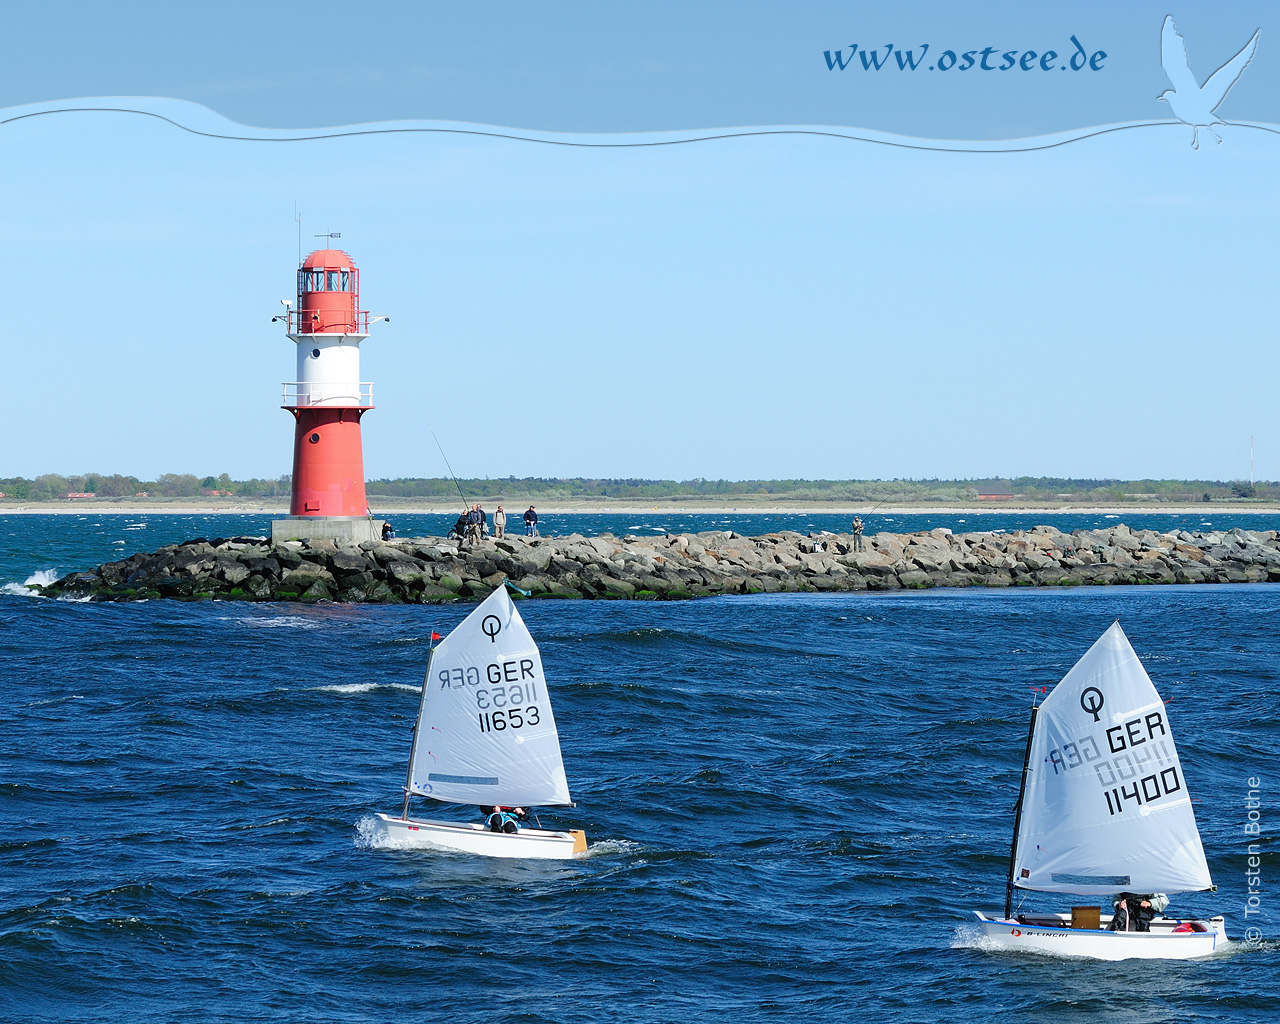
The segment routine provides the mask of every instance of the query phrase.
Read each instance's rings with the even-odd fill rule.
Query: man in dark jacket
[[[538,517],[532,504],[522,518],[526,524],[526,536],[535,537],[539,536],[537,525],[538,521]]]

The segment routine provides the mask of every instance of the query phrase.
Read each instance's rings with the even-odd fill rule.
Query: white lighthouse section
[[[290,334],[297,347],[296,405],[372,406],[372,384],[360,380],[360,343],[367,338],[367,334]]]

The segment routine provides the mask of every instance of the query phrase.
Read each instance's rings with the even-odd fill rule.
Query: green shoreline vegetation
[[[1182,504],[1211,501],[1280,502],[1280,483],[1204,480],[1137,480],[1018,477],[989,480],[896,479],[892,480],[670,480],[513,477],[501,478],[409,478],[371,480],[365,484],[369,499],[427,499],[447,504],[458,500],[458,487],[467,495],[487,500],[532,501],[598,500],[672,502],[690,500],[734,500],[775,502],[948,505],[974,503],[997,505],[1002,500],[1039,503],[1106,504]],[[84,498],[172,499],[176,498],[245,499],[288,499],[291,478],[233,480],[228,474],[204,476],[166,473],[151,481],[128,475],[90,473],[81,475],[44,474],[33,478],[0,478],[0,508],[15,502],[46,502]],[[994,501],[982,496],[995,493]]]

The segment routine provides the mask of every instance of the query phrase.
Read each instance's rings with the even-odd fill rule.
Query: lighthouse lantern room
[[[272,542],[292,539],[350,541],[374,540],[380,535],[381,523],[374,523],[369,514],[365,489],[360,424],[363,414],[373,408],[372,383],[360,381],[360,344],[368,337],[369,315],[359,308],[359,271],[348,254],[332,248],[312,252],[298,269],[296,306],[279,319],[286,321],[289,339],[296,344],[297,379],[284,384],[283,408],[293,414],[295,425],[290,517],[272,522]]]

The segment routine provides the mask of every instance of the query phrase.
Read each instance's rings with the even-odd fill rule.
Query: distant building
[[[87,499],[91,499],[96,498],[96,492],[65,492],[59,495],[59,497],[66,500]]]
[[[1005,501],[1012,500],[1015,495],[1007,483],[998,481],[984,481],[974,485],[978,493],[978,499],[984,501]]]

